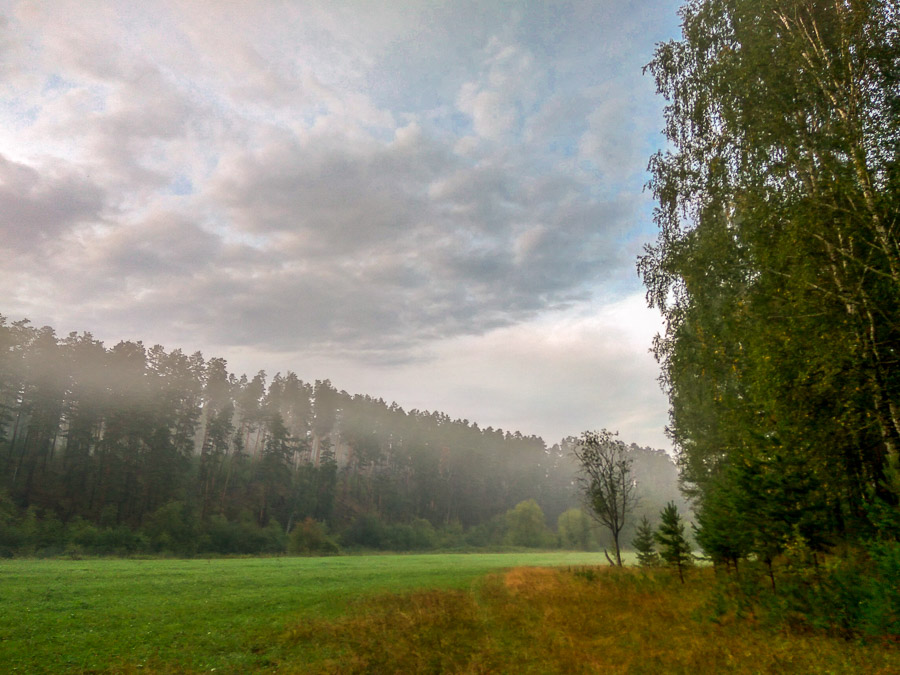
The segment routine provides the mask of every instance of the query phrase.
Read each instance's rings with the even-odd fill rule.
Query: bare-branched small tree
[[[636,486],[631,470],[632,461],[627,456],[624,443],[615,438],[615,434],[605,429],[601,431],[587,431],[582,434],[578,444],[573,452],[580,465],[579,481],[591,514],[595,520],[608,529],[614,542],[616,565],[622,566],[619,538],[628,516],[632,512],[638,501]]]

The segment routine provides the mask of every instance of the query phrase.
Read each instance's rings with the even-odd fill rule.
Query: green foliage
[[[438,534],[430,522],[424,519],[416,519],[408,524],[395,524],[388,527],[386,547],[388,550],[405,551],[423,550],[434,548],[438,542]]]
[[[398,551],[405,551],[429,549],[439,544],[440,536],[428,520],[415,519],[409,524],[387,524],[375,514],[367,514],[359,517],[341,534],[341,544],[346,547],[359,547],[367,549]]]
[[[196,550],[197,534],[196,524],[190,511],[183,502],[175,501],[164,505],[148,516],[142,530],[154,552],[173,552],[183,555],[190,555]]]
[[[820,570],[800,570],[783,576],[780,580],[777,596],[771,597],[766,605],[774,619],[821,629],[844,636],[880,637],[885,636],[900,637],[900,545],[894,542],[877,544],[855,556],[838,558],[828,563]]]
[[[377,515],[366,514],[359,517],[354,520],[350,527],[343,531],[341,535],[341,544],[345,547],[360,547],[372,549],[389,549],[388,528]]]
[[[656,541],[654,529],[651,524],[648,518],[644,515],[637,529],[635,538],[632,541],[632,546],[636,552],[639,566],[647,568],[659,566],[661,560],[660,556],[656,549]]]
[[[561,514],[557,520],[557,531],[560,545],[564,548],[587,550],[591,549],[591,525],[589,517],[580,508],[572,508]]]
[[[305,520],[295,525],[289,536],[287,549],[288,553],[299,554],[334,554],[339,552],[339,547],[335,541],[329,537],[323,524],[319,523],[311,518],[306,518]]]
[[[410,528],[412,533],[410,550],[427,549],[433,548],[439,543],[439,535],[430,521],[420,518],[415,518],[410,524]],[[447,534],[452,537],[452,527],[447,527]]]
[[[505,539],[508,527],[507,520],[504,515],[497,515],[488,521],[477,525],[469,530],[465,536],[465,542],[470,546],[481,548],[484,547],[501,546]]]
[[[896,77],[900,40],[900,19],[894,1],[787,3],[776,0],[697,0],[682,7],[682,38],[661,44],[648,68],[667,102],[665,131],[670,147],[651,158],[651,187],[658,202],[655,218],[660,234],[638,262],[650,303],[663,313],[667,327],[654,346],[671,404],[671,434],[677,446],[685,484],[697,501],[697,541],[712,561],[756,572],[747,560],[761,562],[772,593],[784,604],[790,594],[804,600],[786,604],[785,616],[843,615],[872,604],[864,598],[846,598],[884,580],[872,554],[865,564],[851,556],[832,565],[815,584],[796,574],[792,557],[802,548],[815,560],[835,551],[864,549],[885,530],[876,504],[895,510],[900,500],[896,477],[900,459],[900,282],[900,142],[900,92]],[[854,627],[863,621],[854,615],[838,621]]]
[[[685,534],[685,527],[675,503],[669,503],[660,514],[660,524],[654,535],[656,541],[659,545],[659,556],[666,565],[677,569],[680,579],[684,584],[684,568],[692,565],[693,561],[690,545]]]
[[[737,510],[736,504],[737,500],[733,494],[733,484],[725,481],[724,485],[708,488],[696,515],[695,538],[702,551],[714,564],[737,565],[739,561],[747,557],[752,549],[753,535],[748,521],[754,517],[753,513],[746,514]]]
[[[535,547],[547,546],[549,538],[549,531],[547,527],[545,517],[542,509],[532,498],[518,504],[506,514],[507,527],[506,542],[514,546]]]
[[[249,513],[244,513],[238,521],[230,521],[219,515],[213,516],[203,527],[203,534],[200,538],[198,553],[205,554],[213,553],[220,554],[271,554],[284,552],[286,547],[286,538],[280,525],[275,521],[270,522],[265,528],[260,528]]]
[[[52,513],[39,515],[39,510],[32,506],[27,511],[23,520],[19,525],[19,535],[21,544],[29,554],[44,557],[59,555],[64,551],[66,542],[65,528],[62,522]]]
[[[733,612],[738,616],[752,615],[775,628],[787,626],[802,632],[812,631],[841,637],[880,640],[887,638],[895,640],[900,636],[900,545],[896,542],[873,542],[864,548],[844,551],[840,556],[820,556],[798,540],[786,549],[786,557],[773,569],[778,584],[773,588],[771,581],[772,568],[761,561],[748,561],[743,564],[739,575],[721,575],[716,599],[718,617]]]

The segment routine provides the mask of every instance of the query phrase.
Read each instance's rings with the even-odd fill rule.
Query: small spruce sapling
[[[658,566],[660,563],[660,557],[655,548],[655,542],[654,529],[646,516],[643,516],[640,523],[637,528],[635,537],[631,543],[637,553],[638,562],[641,567],[645,568]]]
[[[669,502],[660,514],[661,523],[655,535],[656,540],[660,547],[660,556],[667,565],[677,568],[681,582],[684,583],[684,577],[683,570],[692,564],[691,549],[686,537],[683,521],[674,502]]]

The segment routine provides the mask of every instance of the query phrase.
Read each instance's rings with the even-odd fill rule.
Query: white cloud
[[[589,429],[607,428],[620,431],[624,441],[668,449],[670,444],[663,433],[667,405],[656,381],[657,365],[649,351],[652,339],[660,326],[659,316],[645,306],[642,294],[635,294],[587,313],[583,310],[558,312],[482,334],[455,338],[435,346],[422,362],[360,369],[322,356],[306,362],[306,377],[313,379],[327,372],[336,386],[397,401],[403,408],[435,409],[488,426],[537,434],[552,443]],[[270,362],[286,368],[291,358],[271,356]]]
[[[347,377],[364,391],[381,380],[418,398],[416,382],[445,380],[447,386],[424,389],[418,407],[451,408],[475,400],[504,427],[543,416],[566,421],[567,433],[578,433],[585,419],[569,415],[581,405],[602,411],[601,426],[660,403],[645,392],[653,367],[619,349],[622,343],[584,314],[594,297],[619,298],[637,292],[633,264],[646,198],[641,196],[645,143],[660,123],[649,83],[635,83],[654,43],[672,26],[656,17],[672,3],[657,0],[643,16],[627,4],[581,0],[518,7],[407,2],[388,7],[349,2],[252,3],[183,1],[107,2],[86,11],[79,1],[15,2],[0,21],[0,242],[16,256],[0,255],[1,313],[113,339],[130,338],[248,358],[247,371],[305,360],[335,368],[314,377]],[[600,379],[616,394],[601,400],[591,391]]]
[[[531,108],[538,95],[538,89],[543,87],[543,73],[537,69],[530,54],[519,46],[505,43],[494,35],[484,49],[485,57],[478,80],[463,83],[458,93],[456,103],[459,110],[472,118],[474,133],[484,138],[497,141],[510,133],[518,130],[524,113]]]

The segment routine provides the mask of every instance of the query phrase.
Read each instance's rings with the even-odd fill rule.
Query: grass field
[[[479,578],[492,571],[515,566],[601,564],[602,553],[546,553],[343,556],[330,558],[267,558],[199,560],[12,560],[0,562],[0,673],[61,673],[140,668],[194,671],[243,672],[269,664],[273,636],[303,621],[332,618],[344,613],[352,602],[373,594],[421,589],[468,589]]]
[[[332,558],[283,558],[198,561],[157,560],[7,561],[0,563],[0,672],[34,673],[94,672],[148,673],[249,672],[308,673],[879,673],[900,673],[900,650],[896,644],[860,644],[818,635],[775,632],[748,620],[720,614],[715,621],[709,603],[713,581],[711,568],[692,571],[685,586],[664,573],[649,576],[635,569],[581,568],[600,563],[601,554],[565,553],[349,556]]]

